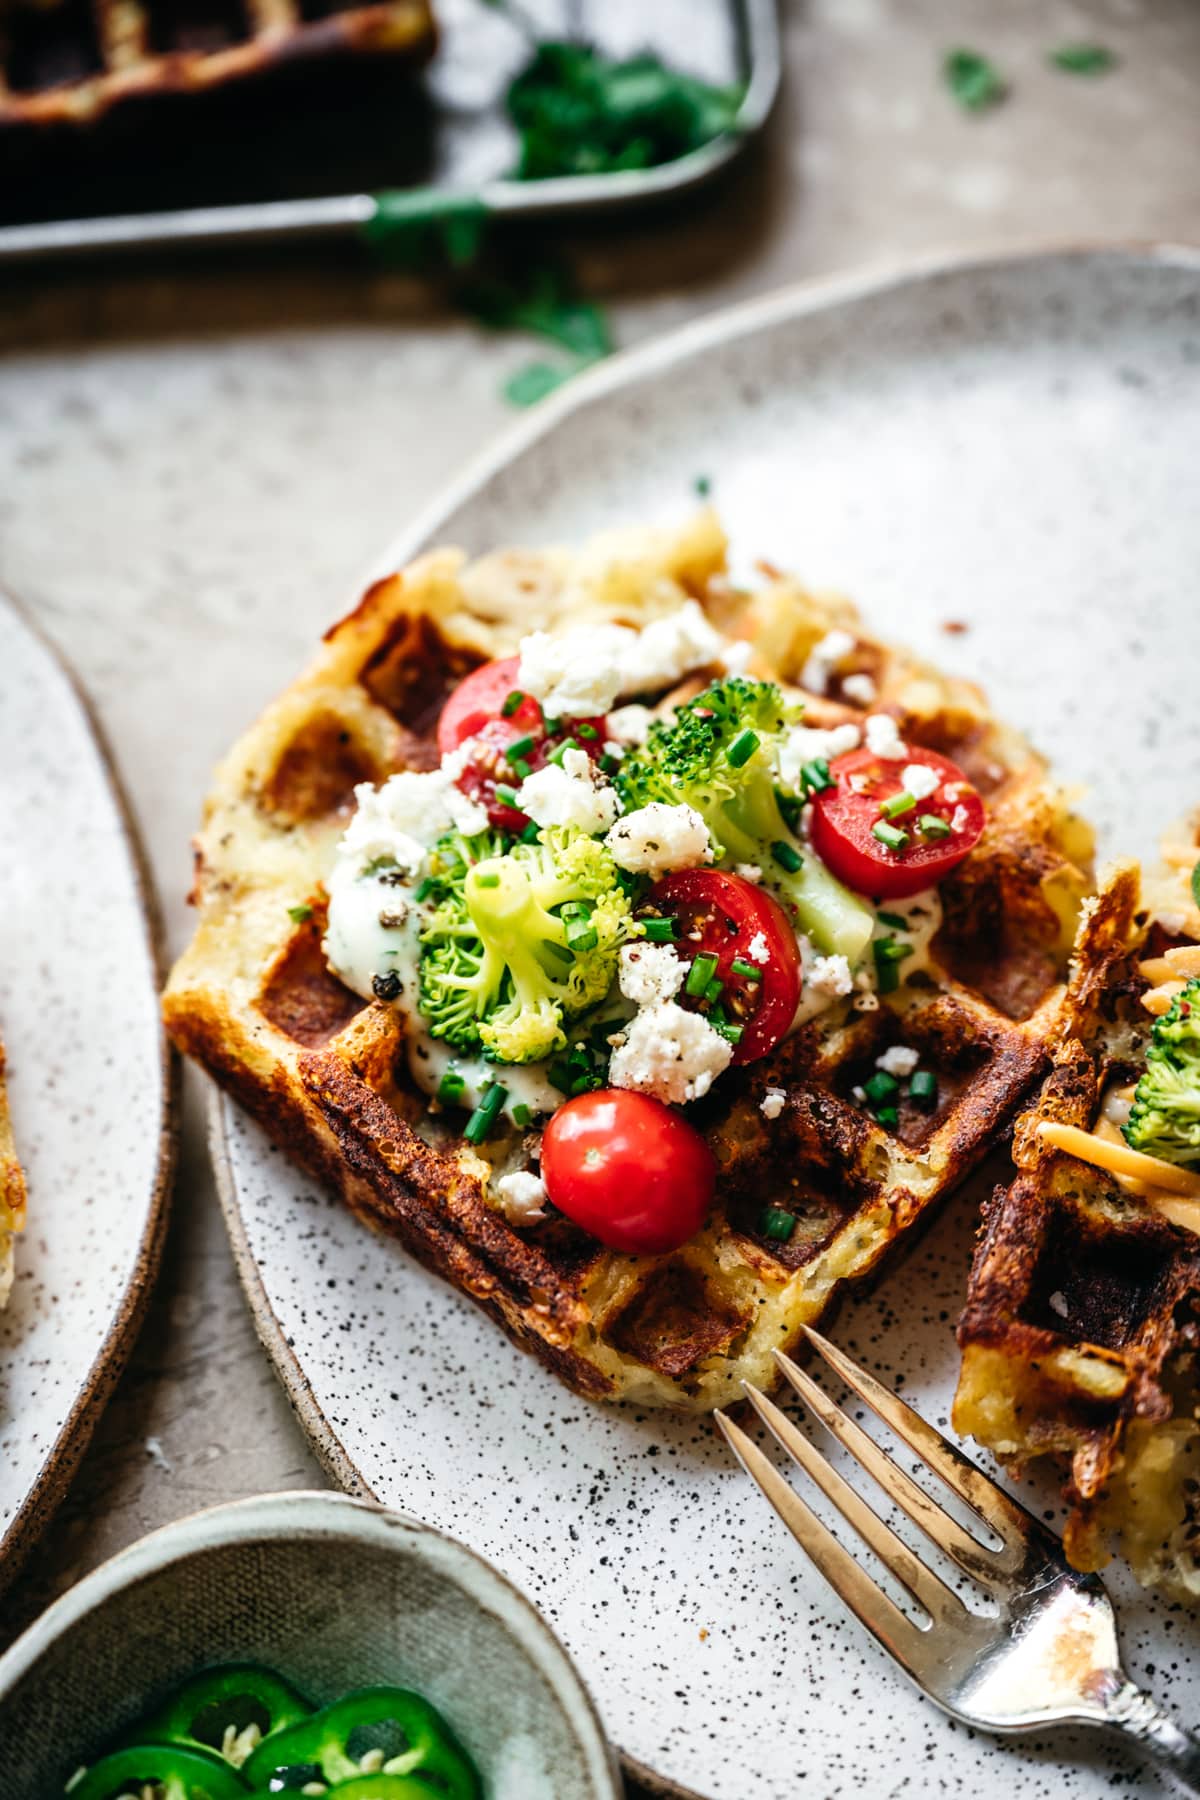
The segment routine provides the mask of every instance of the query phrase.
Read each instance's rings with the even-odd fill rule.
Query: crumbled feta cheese
[[[535,1223],[545,1217],[546,1188],[540,1176],[527,1171],[518,1171],[499,1177],[493,1184],[494,1190],[501,1203],[502,1210],[510,1224],[525,1225]]]
[[[638,703],[629,703],[614,710],[608,715],[607,726],[609,736],[622,744],[640,744],[646,740],[654,715],[651,709]]]
[[[794,726],[780,744],[777,766],[781,782],[786,788],[799,789],[803,765],[819,758],[828,761],[858,747],[862,737],[859,728],[851,722],[828,729]]]
[[[624,946],[620,953],[619,982],[621,994],[641,1006],[672,999],[683,984],[687,970],[671,945],[638,941]]]
[[[852,1099],[858,1104],[862,1105],[866,1103],[867,1096],[865,1090],[862,1086],[856,1085],[851,1090]]]
[[[618,804],[615,790],[600,778],[591,758],[583,750],[569,749],[564,752],[561,765],[549,763],[526,778],[517,791],[517,806],[540,826],[572,826],[591,835],[606,831],[617,817]]]
[[[755,654],[753,643],[741,638],[727,641],[721,651],[718,659],[725,672],[734,675],[745,675]]]
[[[968,809],[960,804],[955,809],[950,821],[952,832],[961,832],[966,830],[970,821],[970,815]]]
[[[842,692],[846,698],[864,706],[870,706],[877,697],[877,686],[872,677],[864,672],[857,672],[844,677],[841,684]]]
[[[870,714],[865,721],[865,738],[867,747],[871,753],[885,760],[902,760],[908,753],[907,747],[900,737],[895,719],[890,714]]]
[[[737,863],[735,867],[735,873],[747,880],[756,883],[761,882],[763,873],[760,866],[750,863]]]
[[[623,667],[639,635],[629,628],[611,624],[583,624],[552,633],[537,631],[522,639],[516,687],[539,700],[549,717],[597,716],[608,712],[623,687]]]
[[[702,1097],[731,1061],[734,1047],[697,1012],[689,1012],[672,1000],[642,1008],[623,1032],[610,1060],[609,1079],[614,1086],[651,1094],[667,1103],[679,1104]]]
[[[354,860],[361,866],[384,857],[391,857],[401,867],[416,871],[435,840],[454,825],[468,835],[487,828],[487,811],[462,793],[443,769],[422,773],[408,771],[395,774],[377,788],[366,782],[355,788],[356,809],[339,843],[338,856]]]
[[[676,805],[655,801],[624,815],[607,834],[605,841],[619,868],[656,877],[666,872],[699,866],[712,861],[712,850],[707,826],[699,813],[687,804]]]
[[[918,801],[928,798],[938,787],[940,780],[938,773],[928,765],[913,763],[905,766],[901,775],[902,788]]]
[[[823,695],[827,692],[831,678],[835,672],[837,664],[854,650],[856,641],[852,635],[844,630],[834,628],[813,646],[803,666],[800,677],[800,684],[811,692]]]
[[[775,1120],[781,1113],[787,1100],[784,1090],[772,1087],[766,1090],[760,1104],[760,1110],[765,1118],[769,1120]]]
[[[853,990],[854,982],[847,957],[843,955],[831,955],[824,957],[817,957],[810,968],[805,971],[805,977],[809,985],[818,992],[841,998]]]
[[[746,955],[748,959],[760,965],[766,965],[770,959],[769,947],[764,933],[760,930],[752,938],[746,948]]]
[[[1048,1297],[1048,1304],[1058,1315],[1065,1318],[1069,1315],[1069,1304],[1063,1291],[1056,1291]]]
[[[725,640],[711,623],[695,600],[688,600],[683,606],[651,622],[632,638],[625,651],[619,691],[630,693],[643,692],[670,685],[692,670],[717,660],[725,647]]]
[[[916,1068],[919,1061],[919,1053],[916,1049],[897,1044],[890,1047],[876,1058],[876,1067],[886,1073],[898,1078],[908,1078]]]

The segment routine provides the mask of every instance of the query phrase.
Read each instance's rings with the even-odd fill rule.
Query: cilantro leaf
[[[990,60],[978,52],[963,47],[947,51],[943,60],[943,77],[953,97],[965,110],[979,111],[997,103],[1004,98],[1007,91],[1006,85],[998,70]]]
[[[596,360],[611,353],[614,348],[610,327],[601,307],[574,294],[567,276],[556,266],[547,264],[533,270],[523,285],[498,277],[476,283],[464,296],[467,310],[482,323],[496,330],[520,329],[545,338],[587,360]]]
[[[1092,76],[1107,72],[1114,67],[1117,59],[1112,51],[1100,44],[1077,43],[1063,45],[1049,52],[1048,59],[1049,63],[1064,72],[1087,76]]]

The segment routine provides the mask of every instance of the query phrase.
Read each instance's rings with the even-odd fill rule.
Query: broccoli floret
[[[1200,977],[1190,980],[1163,1016],[1156,1020],[1146,1054],[1146,1067],[1136,1087],[1133,1106],[1123,1130],[1127,1142],[1135,1149],[1171,1163],[1189,1167],[1200,1167]]]
[[[763,868],[763,880],[793,910],[800,926],[823,952],[858,960],[872,934],[873,914],[831,875],[814,854],[798,848],[777,788],[779,751],[785,732],[801,718],[802,706],[787,704],[776,685],[735,676],[720,679],[678,709],[672,722],[656,721],[644,743],[628,751],[614,779],[627,810],[655,801],[690,805],[705,819],[717,861],[753,863]]]
[[[523,1063],[542,1058],[566,1047],[564,1024],[606,996],[616,976],[619,946],[638,931],[611,855],[604,844],[571,827],[543,830],[539,843],[517,843],[505,853],[495,854],[494,840],[465,840],[451,833],[436,848],[443,894],[421,934],[419,1005],[433,1035],[501,1062]]]

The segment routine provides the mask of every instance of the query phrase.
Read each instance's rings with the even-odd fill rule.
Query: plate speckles
[[[377,562],[389,569],[434,539],[481,551],[499,542],[570,540],[610,523],[683,513],[705,474],[743,567],[758,555],[853,594],[876,629],[987,685],[1001,715],[1028,730],[1066,777],[1087,782],[1104,849],[1151,853],[1161,826],[1200,798],[1200,726],[1178,680],[1200,657],[1200,516],[1193,473],[1200,406],[1200,257],[1184,252],[1041,257],[784,294],[694,327],[600,370],[546,405]],[[520,1355],[471,1307],[308,1186],[231,1107],[213,1137],[235,1249],[260,1328],[316,1445],[338,1477],[451,1530],[502,1566],[549,1616],[588,1678],[614,1739],[669,1792],[780,1800],[799,1791],[880,1799],[912,1793],[1060,1800],[1158,1789],[1094,1737],[1002,1743],[974,1738],[920,1701],[834,1601],[705,1424],[589,1408]],[[961,1193],[921,1247],[839,1315],[833,1334],[944,1426],[957,1363],[952,1338],[982,1184]],[[1129,1670],[1188,1720],[1200,1713],[1196,1624],[1147,1600],[1115,1572]]]
[[[63,1495],[133,1339],[158,1262],[174,1146],[173,1076],[158,1020],[158,969],[139,855],[106,758],[73,681],[47,644],[0,594],[0,1025],[6,1044],[14,1129],[29,1188],[28,1228],[17,1243],[16,1278],[9,1306],[0,1316],[0,1587],[6,1582]]]

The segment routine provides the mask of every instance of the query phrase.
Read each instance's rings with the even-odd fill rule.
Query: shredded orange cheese
[[[1148,1187],[1192,1199],[1200,1199],[1200,1175],[1133,1149],[1127,1145],[1057,1121],[1042,1121],[1038,1127],[1039,1135],[1055,1147],[1114,1174],[1146,1183]]]

